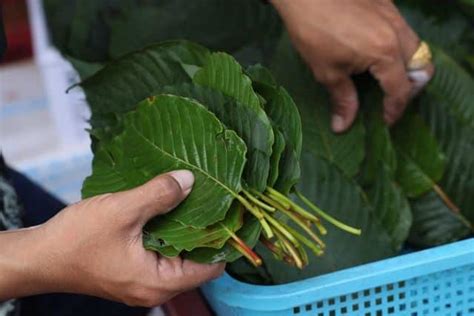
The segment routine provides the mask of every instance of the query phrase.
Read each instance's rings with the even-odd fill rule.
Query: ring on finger
[[[407,73],[409,78],[414,86],[414,93],[416,93],[427,84],[430,80],[432,76],[432,71],[428,70],[432,67],[432,54],[427,42],[421,41],[420,45],[408,63],[407,68]]]

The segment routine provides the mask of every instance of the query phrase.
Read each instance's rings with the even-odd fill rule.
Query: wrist
[[[14,230],[0,233],[0,301],[12,298],[42,293],[43,289],[40,273],[40,262],[38,259],[42,252],[40,246],[39,226],[30,228]]]

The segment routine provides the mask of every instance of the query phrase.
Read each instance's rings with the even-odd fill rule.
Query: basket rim
[[[388,284],[392,284],[417,277],[468,265],[474,265],[474,237],[464,240],[428,249],[405,254],[382,260],[353,267],[303,280],[281,285],[254,285],[238,281],[226,273],[220,278],[205,284],[200,288],[209,301],[217,301],[228,306],[242,308],[247,310],[266,311],[284,310],[326,299],[333,298]]]

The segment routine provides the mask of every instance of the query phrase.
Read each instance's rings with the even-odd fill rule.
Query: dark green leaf
[[[236,101],[227,104],[222,104],[222,102],[204,102],[211,106],[211,111],[218,112],[217,116],[228,126],[233,129],[247,142],[249,151],[247,156],[249,161],[245,170],[245,177],[247,184],[251,187],[260,191],[264,190],[267,182],[270,166],[270,158],[274,141],[274,137],[272,127],[267,116],[261,107],[259,98],[252,88],[251,80],[244,74],[240,65],[229,55],[222,53],[215,53],[210,57],[208,61],[194,76],[193,81],[198,84],[218,91]]]
[[[279,175],[279,169],[280,163],[282,156],[282,154],[285,149],[285,139],[282,133],[274,126],[273,129],[275,140],[272,149],[272,154],[270,160],[270,172],[268,180],[268,186],[273,187],[278,179]]]
[[[242,69],[238,62],[230,55],[223,53],[213,53],[204,66],[197,72],[193,78],[193,82],[205,86],[215,89],[221,92],[225,95],[235,98],[236,100],[253,108],[260,108],[260,103],[259,98],[252,88],[252,83],[249,77],[244,74]]]
[[[435,50],[434,60],[436,67],[435,76],[420,99],[421,112],[447,158],[446,170],[440,184],[465,216],[474,224],[474,174],[474,81],[465,70],[464,70],[445,54],[439,50]]]
[[[255,66],[249,69],[256,91],[266,100],[265,109],[268,116],[276,128],[283,134],[285,142],[285,147],[282,153],[278,168],[279,168],[277,180],[274,185],[276,189],[287,195],[293,187],[298,182],[300,175],[300,170],[299,161],[301,153],[302,137],[301,119],[297,108],[291,97],[284,88],[276,85],[270,85],[275,81],[269,71],[262,66]]]
[[[222,248],[227,240],[230,236],[228,230],[235,232],[243,226],[243,210],[240,204],[234,203],[226,215],[225,220],[201,229],[183,225],[179,222],[166,220],[164,222],[161,217],[157,217],[148,222],[144,229],[144,242],[145,248],[157,251],[161,253],[162,248],[166,248],[163,254],[169,256],[168,248],[172,247],[179,252],[183,250],[190,251],[198,247]]]
[[[252,80],[253,82],[262,83],[273,87],[277,86],[277,83],[275,79],[269,69],[265,67],[260,64],[256,64],[249,67],[248,67],[246,71],[248,75]]]
[[[333,133],[330,127],[330,100],[322,86],[315,82],[312,74],[307,66],[303,63],[298,54],[291,46],[289,39],[285,36],[282,40],[275,55],[272,65],[272,70],[278,82],[282,84],[288,91],[297,105],[302,119],[303,127],[303,141],[305,148],[333,163],[351,177],[357,174],[364,157],[364,128],[361,121],[357,120],[349,131],[342,134],[337,134]]]
[[[382,226],[383,230],[390,238],[393,250],[400,250],[408,235],[412,222],[412,215],[409,203],[401,188],[393,181],[393,172],[383,163],[379,163],[379,170],[376,176],[375,181],[372,186],[368,189],[367,194],[373,209],[373,220],[377,222]]]
[[[396,177],[397,181],[409,197],[416,197],[428,191],[433,188],[443,175],[445,164],[445,158],[439,148],[436,140],[420,117],[416,115],[406,115],[393,131],[393,140],[396,147],[398,160],[399,160]]]
[[[185,225],[204,228],[223,219],[233,200],[241,189],[240,181],[245,162],[245,143],[232,131],[225,129],[215,116],[198,103],[181,97],[163,95],[145,100],[138,105],[137,110],[131,112],[124,117],[124,132],[110,143],[103,146],[104,154],[94,156],[93,174],[86,179],[83,188],[84,197],[131,188],[144,183],[159,174],[178,169],[188,169],[194,172],[195,178],[194,191],[172,212],[163,217],[169,220],[175,220]]]
[[[278,16],[272,7],[264,5],[258,1],[250,0],[228,0],[224,1],[216,0],[197,1],[179,0],[163,0],[161,1],[139,3],[129,10],[122,9],[120,15],[109,19],[110,37],[109,53],[112,58],[118,57],[133,50],[139,49],[151,43],[171,39],[183,38],[197,42],[214,50],[226,51],[230,53],[237,52],[245,48],[255,46],[259,49],[257,54],[261,54],[262,44],[268,42],[280,32],[280,25]]]
[[[83,61],[70,56],[65,56],[66,59],[71,63],[74,68],[78,73],[81,80],[84,80],[89,77],[93,75],[100,70],[104,66],[102,63],[90,62]]]
[[[395,150],[393,146],[389,130],[383,119],[383,110],[382,105],[383,99],[382,91],[377,87],[371,86],[361,96],[361,102],[364,113],[363,121],[366,129],[366,153],[359,181],[363,186],[372,185],[375,181],[382,165],[393,179],[397,165],[397,159]]]
[[[184,41],[169,41],[150,46],[143,50],[127,55],[120,59],[109,64],[93,76],[80,83],[84,90],[93,115],[113,113],[117,114],[129,111],[140,101],[151,95],[165,85],[170,85],[185,82],[190,82],[191,79],[181,64],[203,65],[210,54],[206,49],[196,44]]]
[[[430,191],[410,203],[413,211],[413,225],[410,232],[409,242],[417,246],[424,247],[431,247],[455,241],[468,236],[472,232],[466,219],[450,210],[434,191]]]

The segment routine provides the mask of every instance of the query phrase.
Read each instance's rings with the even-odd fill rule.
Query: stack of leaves
[[[92,111],[91,132],[94,142],[93,173],[84,181],[83,196],[88,197],[103,193],[125,190],[142,184],[159,174],[178,169],[192,170],[195,176],[194,189],[182,204],[170,213],[150,221],[144,228],[144,244],[147,249],[154,250],[165,256],[181,256],[200,262],[233,261],[243,255],[255,266],[261,265],[261,259],[252,249],[259,239],[279,259],[300,268],[308,264],[307,248],[317,256],[323,255],[325,245],[320,236],[327,233],[318,216],[351,233],[360,234],[358,230],[343,224],[323,212],[300,193],[301,200],[312,212],[303,208],[288,197],[301,177],[299,163],[302,141],[301,120],[295,104],[285,89],[277,85],[269,71],[260,65],[252,66],[245,72],[233,57],[224,53],[212,53],[203,47],[186,41],[174,41],[156,44],[121,58],[106,66],[96,74],[81,83]],[[301,233],[292,227],[300,227]]]

